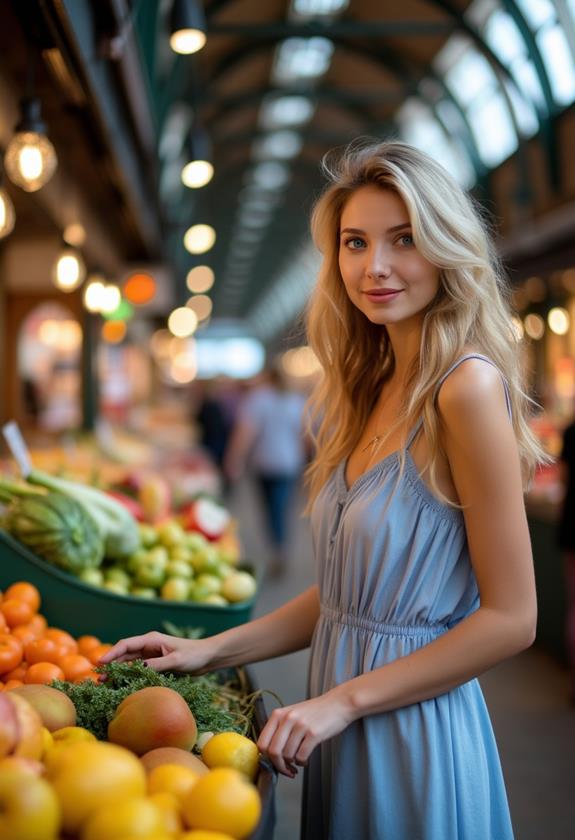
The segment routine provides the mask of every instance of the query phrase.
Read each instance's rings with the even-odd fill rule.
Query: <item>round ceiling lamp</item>
[[[206,42],[206,23],[202,8],[198,0],[174,0],[170,20],[170,46],[175,53],[186,55],[195,53],[203,48]]]
[[[15,128],[15,132],[6,149],[5,162],[6,171],[11,181],[27,192],[33,192],[38,190],[50,180],[57,166],[57,157],[54,147],[46,135],[46,126],[41,117],[41,103],[37,97],[21,99],[22,118]]]
[[[215,278],[214,271],[208,266],[202,264],[191,269],[188,273],[186,279],[186,285],[190,292],[195,293],[204,293],[210,290],[214,284]]]
[[[12,231],[15,225],[15,212],[13,203],[4,186],[0,176],[0,239],[7,237]]]
[[[202,254],[210,250],[215,243],[216,235],[214,228],[209,225],[203,224],[197,224],[189,228],[184,235],[184,246],[191,254]]]

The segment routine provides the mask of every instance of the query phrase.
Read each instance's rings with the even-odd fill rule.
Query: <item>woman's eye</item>
[[[405,234],[400,237],[398,241],[403,245],[406,246],[411,246],[415,243],[411,234]]]
[[[356,237],[349,239],[345,241],[346,246],[352,250],[356,250],[362,248],[365,243],[363,239]]]

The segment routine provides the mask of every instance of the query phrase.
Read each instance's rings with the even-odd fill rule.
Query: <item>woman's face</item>
[[[424,312],[435,296],[439,287],[439,269],[422,256],[417,250],[413,242],[409,216],[403,200],[394,192],[369,185],[356,190],[343,208],[340,224],[339,267],[349,299],[372,323],[383,325],[390,325],[414,319],[422,320]]]

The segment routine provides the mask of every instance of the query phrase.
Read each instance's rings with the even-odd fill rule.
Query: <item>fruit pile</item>
[[[261,814],[260,796],[254,784],[260,759],[255,742],[235,731],[199,734],[196,720],[186,701],[175,689],[155,684],[127,694],[108,719],[106,740],[97,740],[92,732],[78,724],[76,707],[64,690],[44,684],[55,676],[73,678],[72,692],[83,690],[112,695],[113,689],[98,683],[89,654],[95,662],[109,646],[87,636],[76,641],[62,629],[46,628],[39,610],[41,594],[27,582],[18,582],[7,589],[0,603],[0,610],[7,627],[3,637],[15,643],[0,664],[2,680],[0,702],[0,837],[16,840],[126,840],[243,840],[255,830]],[[29,663],[26,650],[32,642],[49,642],[41,649],[53,658]],[[192,747],[201,752],[201,758],[191,753]],[[116,665],[120,672],[130,665]]]
[[[115,593],[149,599],[158,598],[223,606],[253,598],[257,587],[255,578],[251,573],[237,568],[240,558],[239,543],[229,530],[216,540],[210,540],[197,531],[187,531],[178,519],[173,518],[156,525],[145,523],[139,524],[141,548],[119,561],[105,561],[100,568],[87,568],[77,575],[84,582],[104,588]]]
[[[66,680],[72,682],[87,680],[98,681],[95,665],[100,658],[112,645],[101,643],[96,636],[84,636],[76,640],[64,630],[48,626],[45,618],[38,612],[40,605],[40,594],[37,588],[28,582],[18,582],[9,587],[4,593],[0,605],[0,690],[11,689],[26,684],[48,684],[54,680]]]

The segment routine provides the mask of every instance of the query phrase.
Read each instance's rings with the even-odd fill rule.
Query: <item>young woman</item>
[[[280,609],[246,625],[201,641],[181,641],[155,632],[119,642],[103,660],[144,658],[152,668],[199,672],[273,657],[311,646],[309,700],[273,712],[258,743],[282,774],[294,776],[298,765],[306,765],[302,837],[311,840],[506,840],[513,836],[497,748],[476,675],[533,643],[536,618],[535,588],[522,488],[541,453],[527,425],[528,399],[521,388],[517,341],[511,327],[503,281],[479,212],[451,177],[427,155],[402,143],[350,148],[340,161],[313,213],[313,233],[324,260],[308,314],[308,339],[323,365],[324,377],[313,400],[319,419],[317,454],[309,471],[313,541],[319,569],[319,583]]]

